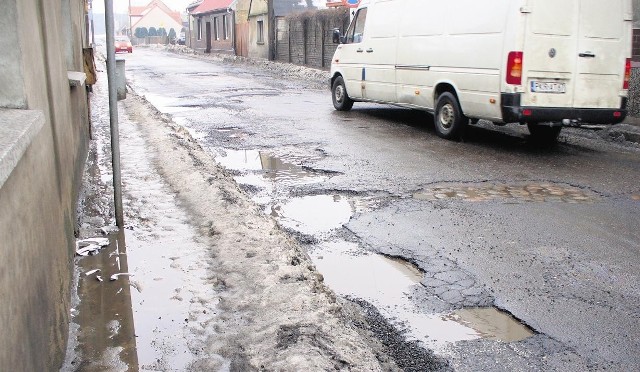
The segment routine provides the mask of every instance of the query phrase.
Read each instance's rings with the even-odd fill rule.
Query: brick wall
[[[627,107],[629,116],[636,117],[640,117],[640,29],[633,29],[632,50],[632,71],[628,96],[628,103]]]
[[[332,43],[332,29],[337,28],[344,32],[348,26],[349,20],[349,13],[332,10],[323,10],[285,18],[279,18],[277,22],[275,59],[279,61],[319,68],[329,68],[333,54],[338,45]]]
[[[638,62],[640,62],[640,29],[635,29],[633,30],[632,49],[632,57],[633,61]]]

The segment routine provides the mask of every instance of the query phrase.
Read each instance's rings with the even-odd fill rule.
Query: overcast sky
[[[162,0],[166,5],[173,10],[183,12],[188,4],[192,3],[195,0]],[[127,13],[128,6],[129,4],[129,0],[112,0],[113,2],[114,11],[117,13]],[[104,13],[104,0],[93,0],[92,5],[95,13]],[[152,1],[150,0],[130,0],[132,6],[142,6],[146,5]]]

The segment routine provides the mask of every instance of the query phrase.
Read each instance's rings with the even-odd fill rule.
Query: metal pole
[[[120,157],[119,134],[118,122],[117,93],[116,68],[114,38],[114,27],[113,0],[104,0],[105,4],[105,17],[107,52],[107,67],[109,94],[110,124],[111,130],[111,143],[112,157],[114,197],[116,224],[120,229],[124,226],[123,217],[121,179]]]

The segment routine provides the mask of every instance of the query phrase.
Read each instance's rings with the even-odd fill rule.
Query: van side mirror
[[[334,28],[336,29],[333,29],[332,36],[333,43],[336,44],[343,43],[343,39],[341,35],[340,31],[338,28]]]

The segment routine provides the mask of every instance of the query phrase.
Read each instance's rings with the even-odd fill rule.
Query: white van
[[[621,122],[626,117],[626,105],[631,66],[632,0],[362,0],[346,33],[341,36],[338,30],[334,30],[334,42],[339,42],[331,67],[331,88],[334,107],[338,110],[350,110],[354,101],[389,103],[434,112],[436,134],[447,139],[458,138],[467,122],[485,119],[500,124],[516,122],[526,123],[533,138],[555,141],[562,126],[589,123],[612,124]]]

